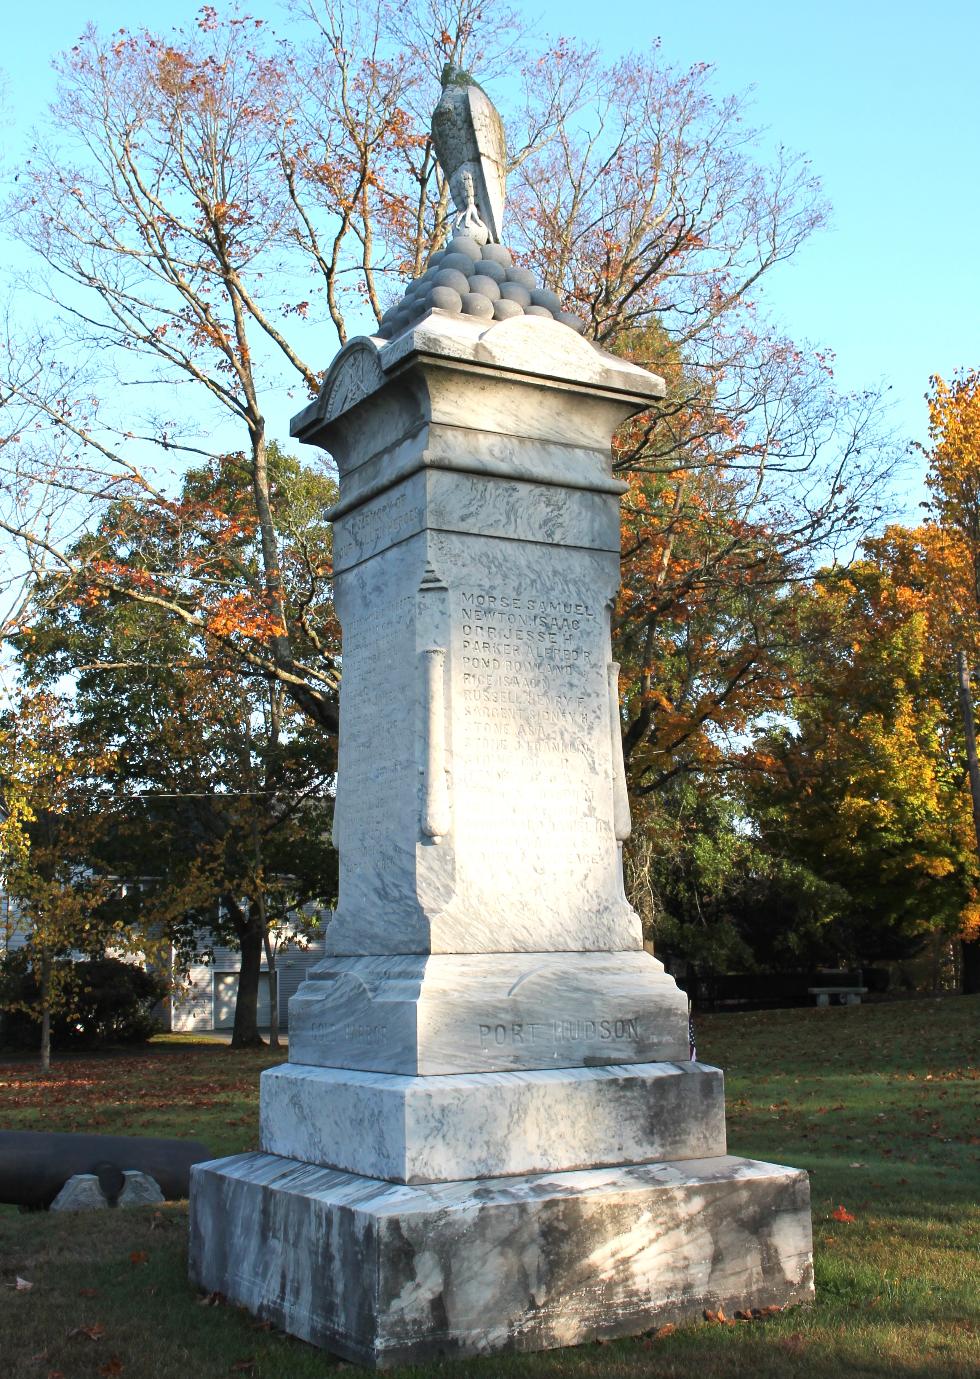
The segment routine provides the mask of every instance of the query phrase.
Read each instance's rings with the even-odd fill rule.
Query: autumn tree
[[[934,377],[929,397],[930,441],[924,448],[930,497],[925,522],[915,527],[892,526],[864,542],[860,559],[850,569],[824,571],[800,599],[800,673],[787,680],[793,727],[772,730],[756,742],[762,774],[754,778],[752,796],[768,847],[803,861],[844,888],[852,900],[849,933],[840,935],[841,952],[908,951],[925,940],[961,939],[963,990],[980,987],[976,956],[980,949],[980,866],[957,676],[958,654],[977,664],[980,599],[980,378],[967,372],[948,384]]]
[[[340,8],[318,11],[316,39],[291,50],[276,43],[260,21],[234,15],[224,21],[206,5],[192,35],[119,32],[106,40],[90,28],[59,64],[62,82],[50,139],[36,147],[15,197],[17,234],[49,269],[49,296],[66,330],[39,357],[35,342],[14,344],[3,375],[1,400],[45,418],[41,434],[16,426],[17,443],[3,449],[5,528],[34,568],[69,587],[122,595],[223,640],[245,668],[275,678],[310,719],[335,734],[337,666],[311,619],[295,625],[288,608],[270,488],[268,400],[285,383],[301,399],[315,391],[333,346],[303,321],[329,322],[336,342],[347,338],[346,311],[365,297],[380,316],[384,276],[411,268],[443,232],[441,221],[428,222],[427,187],[439,183],[426,134],[416,132],[401,97],[428,74],[412,54],[380,51],[385,10],[372,18]],[[87,545],[84,558],[64,540],[104,502],[125,497],[170,513],[170,499],[153,466],[203,454],[185,425],[184,395],[199,398],[190,410],[222,428],[247,458],[246,474],[262,561],[236,591],[238,618],[215,619],[205,597],[158,587],[148,592]],[[113,406],[107,379],[114,367],[121,383],[162,391],[167,400],[136,425]],[[475,20],[464,3],[438,29],[433,45],[463,51]],[[414,248],[405,247],[406,216],[421,195]],[[329,565],[310,564],[314,603],[330,575]]]
[[[113,752],[112,794],[103,804],[102,828],[92,843],[91,866],[131,879],[126,911],[144,930],[155,927],[189,955],[205,930],[215,942],[232,942],[243,954],[232,1043],[240,1048],[259,1042],[257,1000],[263,952],[274,973],[276,936],[298,908],[329,905],[335,890],[335,860],[328,842],[335,741],[299,712],[276,679],[259,674],[243,677],[238,662],[226,654],[223,629],[201,634],[160,607],[90,590],[84,599],[40,585],[38,617],[17,642],[22,662],[33,679],[49,684],[73,675],[77,732],[93,748]],[[98,529],[82,538],[145,590],[177,587],[185,574],[213,590],[212,625],[225,617],[239,625],[246,614],[228,603],[239,581],[262,560],[251,507],[241,480],[247,461],[231,455],[217,465],[189,471],[174,507],[186,525],[152,505],[123,500],[110,507]],[[280,554],[290,598],[309,599],[308,562],[329,555],[322,514],[332,487],[273,446],[270,450],[271,494],[278,529],[290,535]],[[313,602],[294,612],[295,622],[331,616]]]
[[[0,452],[0,521],[51,604],[132,605],[149,627],[171,622],[220,670],[275,687],[319,731],[335,736],[341,663],[330,605],[330,556],[310,545],[294,562],[275,504],[269,439],[284,393],[300,403],[314,391],[336,345],[375,320],[445,237],[448,199],[427,131],[447,59],[488,80],[505,116],[510,154],[506,241],[586,322],[591,339],[665,375],[666,402],[622,429],[613,457],[629,488],[624,507],[624,587],[613,617],[624,699],[624,741],[638,832],[651,834],[686,811],[690,783],[710,796],[743,770],[751,724],[789,702],[794,632],[791,591],[833,552],[848,551],[878,520],[878,492],[890,465],[874,394],[842,397],[834,387],[830,357],[785,341],[764,316],[765,282],[823,225],[827,210],[806,160],[766,149],[752,129],[744,99],[719,97],[710,68],[674,69],[657,47],[612,63],[568,40],[531,48],[513,18],[473,0],[368,7],[353,0],[302,0],[285,41],[257,22],[204,7],[193,33],[87,33],[61,61],[62,91],[50,125],[17,186],[16,231],[46,267],[53,312],[42,343],[13,341],[1,400],[29,417]],[[237,517],[199,510],[180,488],[180,471],[238,451],[258,559],[233,567]],[[104,515],[131,507],[152,519],[174,564],[133,561]],[[38,600],[17,621],[40,616]]]
[[[57,290],[82,330],[103,349],[141,358],[168,389],[192,382],[239,433],[248,462],[244,470],[262,561],[217,610],[182,590],[143,587],[89,546],[84,561],[53,551],[49,573],[156,608],[162,606],[191,628],[235,644],[240,659],[289,685],[305,712],[330,730],[336,727],[335,675],[330,655],[321,656],[312,627],[296,646],[296,629],[287,624],[279,536],[272,513],[267,426],[263,397],[271,382],[268,351],[306,388],[315,389],[319,376],[282,331],[287,314],[263,301],[261,280],[281,274],[292,228],[287,180],[264,170],[283,158],[277,132],[293,126],[294,85],[284,67],[252,45],[252,25],[236,19],[224,26],[206,9],[196,37],[180,45],[149,35],[118,34],[106,43],[89,30],[62,65],[61,147],[36,149],[21,210],[20,232],[65,286]],[[169,501],[140,460],[136,435],[113,436],[96,401],[86,413],[62,389],[57,366],[46,395],[34,392],[56,432],[75,439],[83,464],[67,482],[82,496],[113,497],[153,504],[165,520]],[[171,420],[147,429],[144,443],[181,454]],[[194,523],[192,512],[176,517],[185,528]]]
[[[957,659],[962,656],[975,674],[980,661],[980,373],[971,369],[956,376],[950,383],[933,376],[929,396],[929,444],[922,448],[929,465],[926,480],[930,493],[927,523],[918,535],[914,574],[928,602],[930,636],[951,687]],[[964,935],[963,954],[964,990],[980,993],[980,925]],[[966,771],[966,742],[961,734],[958,753]],[[980,819],[980,799],[973,798],[974,820]],[[977,848],[980,852],[980,824],[975,828]]]
[[[715,97],[709,69],[673,70],[657,50],[612,64],[565,41],[533,53],[514,48],[519,31],[472,0],[426,6],[303,5],[299,42],[277,44],[259,22],[203,9],[194,34],[119,33],[107,40],[90,30],[61,62],[62,89],[51,134],[33,154],[18,202],[18,233],[50,268],[53,294],[80,338],[99,347],[91,373],[57,362],[14,388],[77,455],[53,477],[50,454],[29,437],[8,463],[8,492],[43,491],[38,509],[8,515],[7,524],[51,574],[77,590],[88,585],[159,605],[200,631],[210,615],[196,593],[146,592],[88,548],[85,560],[68,560],[65,544],[38,518],[46,502],[100,503],[123,492],[166,508],[166,486],[152,476],[148,447],[179,461],[189,440],[171,398],[196,396],[237,430],[260,541],[262,564],[239,590],[242,620],[224,630],[228,654],[278,680],[307,716],[334,733],[338,666],[316,626],[296,627],[284,597],[279,540],[268,492],[268,401],[284,381],[301,395],[315,388],[332,347],[311,324],[323,321],[342,342],[357,311],[377,315],[445,233],[446,193],[427,132],[446,58],[490,75],[507,58],[509,77],[500,83],[511,151],[509,241],[588,321],[593,339],[664,372],[669,402],[625,431],[615,465],[632,483],[626,538],[628,594],[618,611],[629,708],[626,742],[636,789],[655,789],[687,741],[704,742],[714,722],[751,713],[766,678],[761,609],[737,638],[728,594],[734,583],[770,590],[805,567],[811,551],[851,539],[869,517],[882,464],[872,439],[873,400],[837,397],[824,361],[773,337],[757,307],[763,282],[824,220],[818,186],[803,159],[762,157],[740,101]],[[695,652],[710,662],[687,688],[658,677],[679,625],[696,606],[727,627],[732,655],[710,664],[717,637],[705,632]],[[102,380],[113,357],[123,379],[165,385],[167,408],[138,427],[114,414]]]
[[[824,570],[798,600],[801,660],[805,663],[792,701],[793,723],[774,726],[755,740],[760,774],[753,778],[748,797],[763,840],[770,852],[805,863],[818,876],[842,889],[849,901],[826,935],[840,960],[906,958],[929,940],[937,942],[971,934],[980,920],[980,877],[960,748],[961,736],[948,660],[936,657],[929,620],[929,599],[919,579],[910,578],[908,554],[916,533],[894,527],[867,544],[863,557],[846,570]]]
[[[704,778],[687,773],[679,774],[656,793],[643,799],[624,857],[627,888],[659,956],[671,960],[671,971],[679,972],[678,961],[690,965],[687,989],[694,997],[702,981],[724,974],[798,973],[811,968],[833,952],[835,922],[848,911],[849,897],[837,883],[818,874],[803,856],[772,848],[753,823],[742,791],[709,789]]]

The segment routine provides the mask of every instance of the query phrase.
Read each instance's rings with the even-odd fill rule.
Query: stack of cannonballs
[[[561,300],[556,293],[537,285],[534,275],[528,270],[514,265],[510,251],[501,244],[489,243],[481,246],[474,237],[458,233],[445,248],[432,256],[423,275],[410,283],[401,301],[384,313],[377,335],[386,339],[395,338],[433,309],[489,321],[521,316],[537,316],[557,320],[581,334],[585,329],[585,321],[561,309]]]

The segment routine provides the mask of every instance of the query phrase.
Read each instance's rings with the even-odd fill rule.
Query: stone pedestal
[[[643,947],[639,921],[623,894],[621,848],[630,826],[620,734],[617,667],[610,657],[610,612],[619,584],[619,482],[611,475],[610,442],[615,426],[662,394],[661,379],[600,351],[560,323],[531,316],[492,323],[434,312],[394,341],[355,339],[338,356],[315,403],[294,421],[294,435],[330,450],[340,469],[340,501],[334,512],[336,599],[345,645],[335,835],[340,854],[340,900],[321,962],[290,1003],[290,1063],[262,1075],[260,1152],[193,1169],[191,1276],[295,1333],[365,1364],[393,1364],[439,1355],[566,1344],[698,1315],[703,1307],[752,1307],[805,1299],[813,1293],[806,1175],[726,1155],[722,1073],[688,1061],[687,999]]]

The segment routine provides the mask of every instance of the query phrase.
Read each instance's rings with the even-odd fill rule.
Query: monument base
[[[694,1320],[707,1308],[729,1311],[805,1301],[813,1297],[808,1178],[799,1170],[729,1156],[549,1174],[411,1186],[378,1181],[260,1152],[197,1165],[192,1169],[190,1275],[201,1288],[220,1293],[297,1336],[363,1365],[385,1367],[443,1357],[550,1348],[639,1333],[671,1321]]]
[[[453,1182],[717,1156],[726,1152],[723,1074],[719,1069],[691,1061],[683,1062],[416,1077],[307,1066],[291,1062],[266,1070],[261,1076],[260,1149],[270,1154],[375,1179],[404,1183]]]

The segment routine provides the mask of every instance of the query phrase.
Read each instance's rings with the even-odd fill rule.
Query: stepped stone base
[[[813,1296],[808,1178],[799,1170],[727,1156],[687,1161],[419,1186],[383,1182],[256,1152],[193,1167],[189,1271],[199,1287],[222,1294],[291,1333],[358,1363],[378,1367],[507,1350],[535,1350],[642,1332],[651,1327],[697,1317],[704,1308],[733,1310],[804,1301]]]
[[[721,1155],[726,1151],[723,1074],[716,1067],[688,1062],[416,1077],[300,1065],[290,1062],[261,1074],[260,1145],[266,1152],[367,1177],[412,1183],[464,1180]]]

